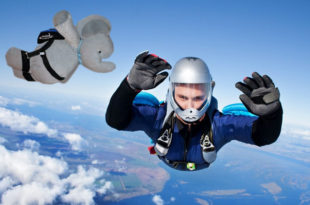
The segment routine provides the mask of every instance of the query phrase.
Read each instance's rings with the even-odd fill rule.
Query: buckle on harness
[[[214,162],[217,156],[216,149],[215,151],[215,146],[213,144],[210,140],[208,135],[205,135],[205,137],[201,139],[200,144],[202,148],[203,159],[208,163],[210,163]]]
[[[167,128],[163,134],[164,135],[162,135],[158,138],[154,148],[155,148],[156,153],[160,156],[165,156],[168,152],[172,139],[172,137],[169,133]]]
[[[28,54],[28,52],[24,51],[24,53],[27,59],[31,59],[30,58]]]

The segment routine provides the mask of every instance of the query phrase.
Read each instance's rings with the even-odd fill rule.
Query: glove
[[[269,76],[265,75],[262,77],[256,72],[252,73],[253,78],[247,77],[243,79],[244,83],[238,81],[235,85],[240,91],[245,94],[240,95],[240,99],[249,111],[254,114],[263,117],[270,116],[281,108],[281,104],[279,100],[280,94],[278,88],[276,88],[273,82]]]
[[[171,65],[165,60],[160,58],[156,55],[154,54],[150,54],[147,50],[136,57],[135,62],[127,78],[128,83],[131,88],[137,90],[146,90],[154,88],[160,84],[162,82],[168,77],[168,72],[160,72],[166,69],[171,69]]]

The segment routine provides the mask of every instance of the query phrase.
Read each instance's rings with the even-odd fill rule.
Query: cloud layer
[[[41,121],[37,118],[32,116],[28,116],[21,113],[17,111],[10,110],[2,107],[0,107],[0,125],[1,125],[5,127],[9,127],[11,130],[25,133],[26,134],[30,133],[41,134],[45,134],[48,136],[52,136],[57,134],[57,130],[53,129],[50,129],[45,123]]]
[[[58,129],[53,129],[49,128],[47,124],[41,121],[37,118],[32,116],[25,115],[17,111],[14,111],[0,106],[0,125],[5,127],[9,127],[12,131],[21,132],[25,134],[33,133],[36,134],[43,134],[49,137],[55,137],[60,134],[64,135],[66,141],[68,141],[71,146],[72,150],[77,151],[81,151],[83,147],[87,145],[87,143],[79,134],[71,133],[59,133]],[[31,149],[35,147],[38,148],[38,146],[33,144],[29,140],[25,146]]]
[[[58,159],[40,155],[37,153],[30,150],[25,150],[13,151],[7,150],[4,146],[0,145],[0,184],[1,204],[19,204],[23,205],[30,204],[47,204],[52,203],[57,199],[72,204],[94,204],[93,197],[97,194],[105,194],[107,191],[112,189],[112,185],[110,181],[105,181],[102,177],[104,173],[100,170],[95,168],[84,169],[86,168],[79,166],[76,172],[69,175],[68,165],[65,161]]]
[[[5,106],[9,104],[18,105],[22,105],[26,104],[31,107],[35,106],[40,104],[40,103],[32,101],[19,98],[15,98],[11,99],[1,96],[0,97],[0,106]]]

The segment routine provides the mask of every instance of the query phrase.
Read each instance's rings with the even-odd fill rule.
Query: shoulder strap
[[[161,130],[159,138],[158,138],[154,147],[155,150],[158,155],[162,157],[166,155],[168,153],[172,140],[172,134],[175,122],[175,115],[173,111],[169,116],[167,121],[164,125],[164,126]]]

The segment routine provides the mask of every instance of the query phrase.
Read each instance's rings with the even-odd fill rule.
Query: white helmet
[[[186,57],[179,60],[174,67],[170,75],[170,84],[167,96],[167,104],[170,109],[172,108],[173,111],[186,122],[194,122],[200,119],[204,115],[208,108],[210,104],[212,96],[212,92],[214,84],[211,75],[207,66],[201,59],[194,57]]]

